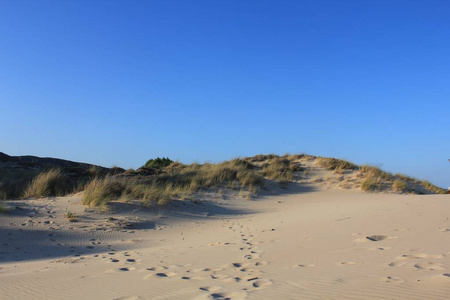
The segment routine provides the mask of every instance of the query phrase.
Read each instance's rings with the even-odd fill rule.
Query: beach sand
[[[373,193],[324,187],[317,185],[292,183],[284,193],[266,194],[254,200],[243,199],[235,192],[206,195],[204,201],[175,201],[163,209],[147,209],[132,203],[115,203],[109,212],[88,208],[81,204],[81,195],[34,200],[6,201],[11,212],[0,215],[0,299],[448,299],[450,294],[450,198],[446,195],[404,195]],[[74,223],[64,216],[67,211],[77,214]]]

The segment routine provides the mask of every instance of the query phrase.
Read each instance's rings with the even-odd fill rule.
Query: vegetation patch
[[[144,166],[144,167],[149,168],[156,168],[158,169],[166,167],[170,165],[173,161],[167,157],[159,158],[158,156],[156,159],[152,159],[148,160]]]
[[[344,170],[354,170],[358,169],[358,166],[350,162],[344,160],[332,158],[324,157],[318,157],[317,160],[318,165],[325,168],[329,170],[333,170],[339,173],[343,171]]]
[[[0,213],[5,213],[9,212],[9,210],[7,206],[1,201],[0,202]]]
[[[361,181],[361,190],[368,192],[381,191],[383,186],[380,180],[379,179],[371,178],[367,178]]]
[[[55,168],[41,173],[33,179],[25,191],[24,196],[26,198],[32,197],[39,198],[51,196],[62,196],[67,194],[72,191],[73,191],[74,187],[69,184],[67,179],[62,170],[58,168]]]
[[[446,192],[446,190],[436,186],[428,181],[424,180],[420,182],[426,189],[434,193],[439,194],[445,194]]]
[[[66,211],[64,215],[64,217],[68,219],[70,223],[71,222],[75,222],[77,219],[77,215],[74,213],[70,211]]]
[[[178,163],[173,163],[163,168],[161,173],[157,173],[146,176],[137,176],[127,177],[125,173],[120,176],[110,176],[95,179],[86,185],[83,197],[83,203],[93,206],[102,206],[114,200],[121,200],[125,201],[134,200],[141,200],[144,206],[166,205],[170,200],[180,198],[184,199],[196,192],[210,189],[214,189],[218,190],[223,187],[227,187],[237,189],[245,189],[252,193],[256,193],[263,184],[262,177],[253,170],[254,166],[249,162],[238,159],[234,160],[225,162],[218,164],[200,164],[185,165]]]
[[[406,192],[408,190],[408,186],[406,182],[405,181],[401,179],[398,179],[393,182],[393,189],[397,192]]]

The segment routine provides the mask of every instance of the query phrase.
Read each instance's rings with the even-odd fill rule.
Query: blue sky
[[[389,171],[400,172],[428,180],[443,187],[450,186],[450,121],[448,116],[450,109],[450,1],[444,1],[210,1],[14,1],[2,0],[0,7],[0,151],[13,155],[32,155],[63,158],[108,166],[139,167],[149,158],[165,156],[185,162],[215,162],[239,156],[249,156],[261,153],[306,153],[348,159],[357,163],[376,164]]]

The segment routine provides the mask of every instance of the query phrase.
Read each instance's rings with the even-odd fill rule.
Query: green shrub
[[[144,166],[144,167],[151,168],[155,168],[160,169],[169,166],[173,161],[167,157],[165,159],[164,157],[162,158],[157,157],[156,159],[152,159],[148,160]]]

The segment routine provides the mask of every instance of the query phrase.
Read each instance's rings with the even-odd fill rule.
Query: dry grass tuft
[[[145,176],[125,177],[127,176],[108,176],[102,179],[96,178],[86,185],[85,191],[83,197],[83,203],[93,206],[103,206],[113,200],[140,200],[146,206],[161,206],[167,204],[170,200],[179,198],[186,199],[193,193],[210,189],[216,189],[218,190],[224,186],[232,186],[236,188],[246,189],[252,193],[256,193],[263,184],[263,181],[260,175],[253,171],[254,166],[249,162],[239,159],[225,162],[218,164],[207,164],[201,165],[197,164],[185,165],[175,162],[164,168],[163,173],[158,173]]]
[[[378,178],[380,179],[389,181],[394,179],[393,175],[390,173],[384,171],[377,167],[368,165],[361,165],[359,168],[360,173],[365,177],[372,178]]]
[[[408,188],[408,187],[407,183],[404,180],[398,179],[393,182],[393,189],[397,192],[407,192]]]
[[[103,178],[95,178],[88,183],[85,187],[84,192],[82,198],[82,203],[86,205],[95,206],[105,206],[107,203],[120,197],[125,189],[124,180],[109,175]]]
[[[424,180],[420,182],[426,189],[434,193],[439,194],[445,194],[446,192],[446,190],[436,186],[436,185],[433,184],[426,180]]]
[[[347,161],[339,159],[324,157],[318,157],[317,160],[318,165],[325,168],[329,170],[333,170],[338,173],[342,173],[343,170],[354,170],[358,168],[357,165]]]
[[[33,197],[38,198],[53,196],[62,196],[72,191],[74,189],[70,187],[65,176],[61,169],[56,168],[41,173],[34,178],[28,186],[24,194],[25,198]]]
[[[286,159],[278,158],[278,157],[270,160],[270,162],[264,167],[262,171],[262,175],[270,179],[278,181],[282,184],[286,184],[288,182],[293,179],[293,172],[295,169],[294,165],[292,165],[290,160]]]
[[[376,178],[370,177],[371,178],[367,178],[361,181],[361,190],[368,192],[379,191],[381,191],[383,186],[381,181],[380,178]]]

